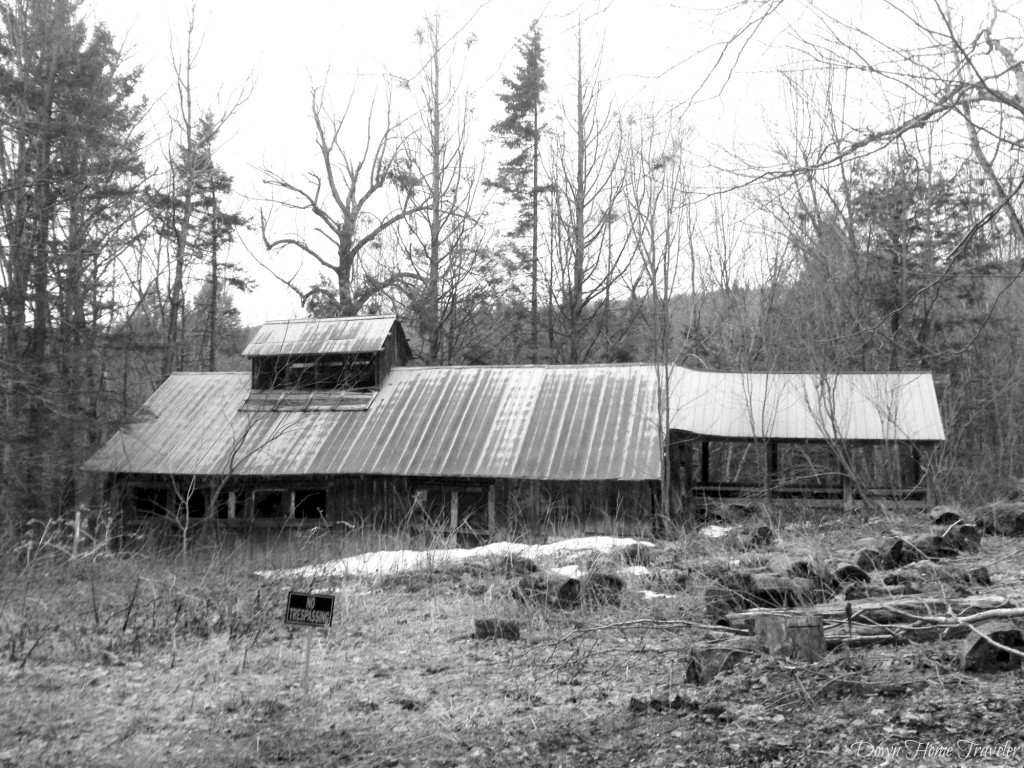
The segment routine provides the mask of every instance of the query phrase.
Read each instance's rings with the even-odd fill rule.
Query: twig
[[[1007,608],[993,609],[966,616],[937,616],[917,615],[894,608],[889,608],[896,615],[933,625],[944,626],[970,625],[993,619],[1010,618],[1024,616],[1024,608]]]
[[[99,608],[97,600],[95,576],[93,572],[90,582],[91,597],[93,613],[96,626],[97,629],[100,629],[100,623]]]
[[[122,627],[122,634],[126,631],[128,626],[141,581],[141,577],[137,577],[136,583],[128,605],[126,611],[126,615]]]
[[[44,626],[36,640],[26,653],[18,668],[19,670],[23,670],[29,658],[35,649],[39,644],[48,631],[49,631],[54,627]]]

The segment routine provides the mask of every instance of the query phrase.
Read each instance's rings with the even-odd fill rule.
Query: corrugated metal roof
[[[121,430],[83,466],[90,471],[188,475],[258,475],[354,474],[436,477],[470,477],[569,480],[648,480],[660,477],[658,442],[658,371],[650,365],[395,368],[367,409],[335,411],[253,410],[247,407],[250,379],[248,373],[174,374],[155,392],[132,425]],[[671,368],[671,428],[719,438],[804,440],[937,441],[945,439],[930,374],[849,374],[823,377],[801,374],[721,373]]]
[[[673,398],[672,428],[702,435],[742,439],[814,440],[835,439],[870,441],[943,441],[945,437],[931,373],[824,374],[776,373],[728,373],[676,368],[672,384]]]
[[[395,316],[369,316],[341,318],[290,320],[268,322],[261,327],[243,351],[244,356],[312,355],[325,354],[368,353],[380,351],[397,320]]]
[[[143,412],[151,414],[116,435],[84,465],[85,470],[152,474],[241,475],[355,474],[438,477],[475,477],[574,480],[649,480],[660,476],[654,368],[640,365],[597,365],[593,366],[412,368],[395,368],[367,411],[261,412],[239,410],[249,396],[247,374],[174,374],[148,401]]]

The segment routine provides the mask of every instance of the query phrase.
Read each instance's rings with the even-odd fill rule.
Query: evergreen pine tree
[[[539,196],[542,191],[539,181],[539,152],[542,127],[540,121],[543,94],[546,88],[542,41],[539,20],[534,19],[526,35],[517,42],[517,49],[522,57],[522,64],[516,67],[513,78],[503,77],[502,84],[508,90],[498,95],[505,107],[506,117],[492,126],[492,131],[498,135],[506,148],[515,152],[514,156],[500,164],[497,178],[488,183],[506,193],[520,206],[515,228],[509,233],[514,239],[531,235],[531,246],[527,263],[530,271],[531,291],[530,319],[531,327],[531,361],[536,364],[538,351],[538,256]],[[523,263],[522,249],[518,249]]]

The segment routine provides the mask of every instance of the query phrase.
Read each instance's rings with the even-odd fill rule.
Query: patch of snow
[[[625,575],[640,578],[649,578],[653,576],[652,572],[648,567],[640,565],[635,565],[631,566],[626,566],[619,570]]]
[[[577,565],[569,565],[548,569],[552,572],[573,579],[581,579],[585,572]]]
[[[733,529],[732,527],[728,527],[716,525],[707,525],[700,529],[699,534],[708,538],[720,538],[729,534]]]
[[[595,536],[567,539],[543,545],[534,545],[511,542],[498,542],[470,549],[404,550],[373,552],[324,563],[286,570],[256,572],[261,578],[312,578],[383,575],[430,569],[492,558],[520,557],[536,561],[548,561],[586,554],[611,554],[634,546],[653,548],[654,544],[633,539],[604,536]]]

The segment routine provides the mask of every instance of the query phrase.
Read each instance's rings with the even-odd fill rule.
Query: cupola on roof
[[[394,328],[407,355],[411,354],[403,330],[394,315],[378,316],[291,320],[268,322],[260,328],[242,353],[247,357],[374,353],[383,349],[388,336]]]

